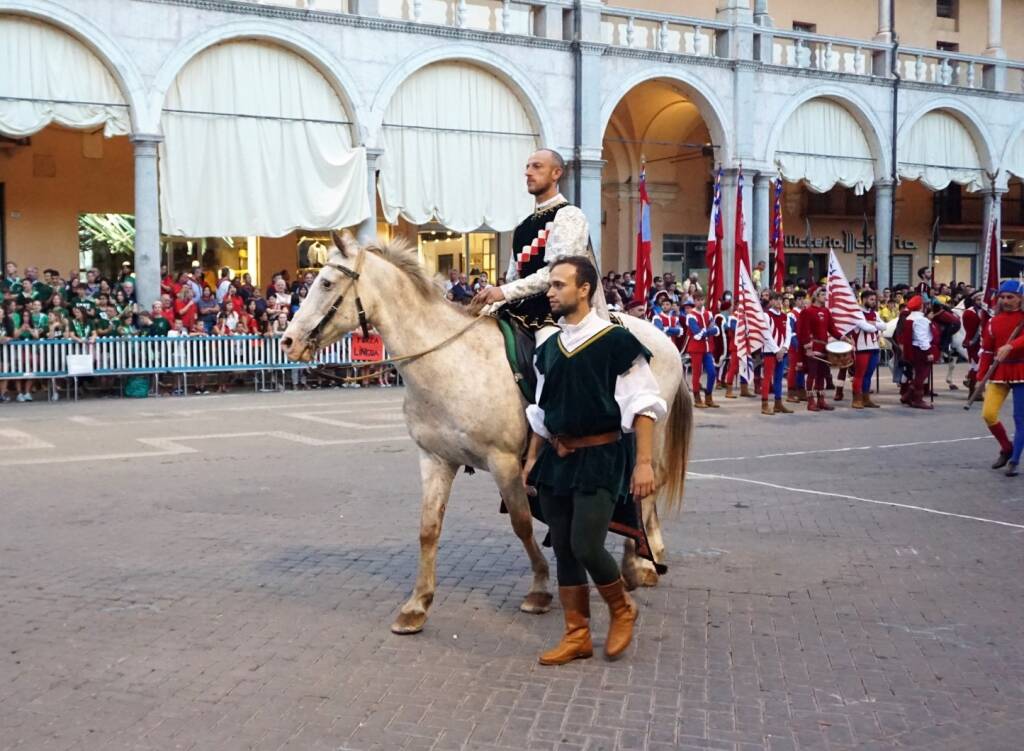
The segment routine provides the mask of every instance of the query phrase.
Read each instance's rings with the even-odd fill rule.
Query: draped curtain
[[[932,191],[939,191],[947,187],[951,182],[965,186],[969,191],[981,190],[984,186],[983,182],[984,172],[974,139],[963,124],[947,112],[934,111],[927,113],[918,120],[900,145],[898,174],[901,178],[919,180]]]
[[[54,123],[75,129],[94,130],[101,128],[107,137],[127,134],[130,130],[129,110],[119,87],[106,67],[83,43],[56,27],[31,19],[14,16],[0,16],[0,133],[10,137],[23,137],[31,135]]]
[[[1018,136],[1008,154],[1006,162],[1004,166],[1006,170],[1019,178],[1024,178],[1024,134]]]
[[[365,150],[351,146],[351,129],[348,116],[335,90],[318,70],[295,53],[268,43],[248,40],[225,43],[203,51],[183,68],[167,94],[162,121],[164,140],[160,146],[160,205],[163,232],[183,236],[283,235],[297,228],[324,229],[356,225],[370,214]]]
[[[523,173],[528,155],[538,146],[535,130],[524,107],[509,87],[489,72],[462,62],[440,62],[419,70],[401,85],[385,112],[383,134],[385,150],[380,162],[379,190],[385,218],[393,225],[400,216],[417,226],[435,221],[450,229],[464,233],[485,226],[496,231],[508,231],[533,210],[533,200],[526,191]]]
[[[870,190],[875,174],[874,160],[867,140],[859,123],[842,105],[828,99],[813,99],[799,106],[787,120],[775,155],[784,178],[791,182],[804,181],[814,192],[825,193],[837,184],[853,189],[858,195]]]

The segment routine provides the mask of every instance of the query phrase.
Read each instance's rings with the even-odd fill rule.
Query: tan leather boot
[[[864,408],[880,408],[880,405],[872,401],[869,394],[862,394],[862,401]]]
[[[605,585],[598,585],[596,588],[609,607],[610,619],[609,630],[605,645],[605,654],[609,659],[613,659],[623,653],[631,643],[634,623],[638,615],[637,606],[626,590],[624,583],[621,578],[615,582]]]
[[[752,393],[749,387],[749,384],[743,383],[741,385],[740,396],[743,397],[756,398],[756,394]]]
[[[852,400],[851,407],[854,409],[864,409],[863,394],[854,394]]]
[[[714,402],[712,393],[707,393],[705,396],[705,406],[709,408],[720,408],[721,405]]]
[[[774,403],[774,412],[777,414],[781,413],[784,414],[792,414],[793,410],[786,407],[784,401],[780,399],[776,399]]]
[[[730,399],[734,399],[738,397],[734,392],[733,386],[730,383],[726,388],[725,398]]]
[[[693,396],[693,406],[696,408],[705,408],[705,404],[703,400],[703,392],[698,390]]]
[[[559,587],[559,596],[563,607],[565,623],[565,633],[557,646],[539,656],[539,663],[543,665],[562,665],[579,658],[590,658],[593,653],[591,634],[589,627],[590,609],[588,585],[567,587]]]
[[[774,415],[774,411],[771,404],[767,399],[762,399],[761,415]]]

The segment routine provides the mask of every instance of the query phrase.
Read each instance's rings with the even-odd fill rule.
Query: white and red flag
[[[1000,262],[1000,241],[995,212],[993,210],[986,233],[985,244],[985,254],[983,268],[983,299],[986,306],[990,309],[994,309],[1000,280],[999,268]]]
[[[744,183],[742,165],[740,165],[737,183],[734,247],[734,289],[738,290],[740,285],[740,267],[745,265],[749,274],[751,267],[748,244],[746,240],[745,221],[743,210],[743,187]]]
[[[774,198],[772,212],[771,246],[774,251],[774,266],[773,289],[781,293],[784,289],[786,268],[784,234],[783,229],[782,206],[783,182],[781,174],[774,183]]]
[[[753,381],[753,368],[750,354],[761,349],[771,333],[771,324],[760,302],[758,294],[753,284],[746,261],[741,259],[738,268],[739,282],[737,286],[735,314],[737,318],[736,338],[737,356],[741,372],[749,384]]]
[[[642,165],[639,178],[639,212],[637,238],[635,277],[635,283],[633,299],[639,302],[645,302],[653,284],[653,277],[651,257],[652,244],[651,233],[650,200],[647,192],[645,168]]]
[[[712,313],[717,313],[724,290],[723,251],[724,228],[721,210],[721,185],[722,169],[720,166],[715,178],[713,202],[711,208],[709,228],[706,249],[706,262],[708,270],[707,303]]]
[[[844,335],[850,332],[858,322],[866,322],[863,311],[842,269],[834,252],[830,250],[827,284],[827,304],[836,327]]]

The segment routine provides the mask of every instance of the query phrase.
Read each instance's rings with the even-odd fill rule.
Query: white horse
[[[436,589],[435,562],[444,513],[454,478],[461,465],[486,470],[492,474],[508,509],[513,529],[524,545],[532,565],[533,583],[520,609],[539,614],[550,609],[549,566],[534,537],[528,500],[519,473],[528,435],[524,401],[509,367],[500,330],[492,317],[476,318],[443,299],[443,291],[430,279],[411,249],[402,243],[361,248],[348,233],[332,236],[335,247],[280,341],[290,359],[310,362],[316,350],[367,324],[378,330],[405,383],[404,414],[410,434],[419,448],[422,491],[419,570],[414,589],[391,628],[396,634],[422,631]],[[683,379],[680,358],[671,340],[645,320],[626,318],[623,322],[653,354],[651,365],[671,414],[656,428],[656,474],[661,484],[661,496],[670,504],[681,502],[692,420],[692,399]],[[658,580],[652,563],[637,557],[631,542],[626,542],[622,571],[627,583],[653,585]],[[644,515],[652,552],[658,560],[665,554],[653,497],[643,501]]]

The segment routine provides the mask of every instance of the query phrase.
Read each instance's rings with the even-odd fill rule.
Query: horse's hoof
[[[638,581],[639,586],[646,587],[656,587],[659,581],[659,576],[655,570],[645,568],[639,572]]]
[[[550,609],[553,597],[551,593],[545,592],[531,592],[526,597],[520,607],[521,611],[533,614],[542,614],[548,612]]]
[[[418,633],[422,630],[427,617],[425,613],[400,613],[398,617],[390,628],[392,632],[399,635],[406,635]]]

